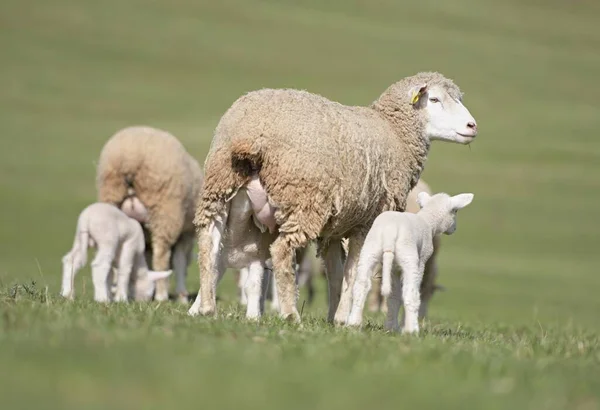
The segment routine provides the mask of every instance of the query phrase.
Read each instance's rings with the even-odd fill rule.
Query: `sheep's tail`
[[[227,202],[235,196],[239,189],[249,182],[251,178],[259,172],[263,163],[263,157],[259,139],[255,140],[234,140],[227,148],[214,150],[209,153],[204,165],[204,186],[198,204],[194,220],[194,224],[197,230],[210,225],[212,221],[223,217],[228,211]]]
[[[394,252],[386,249],[383,253],[382,262],[382,273],[381,292],[382,296],[386,297],[391,294],[391,279],[394,256]]]

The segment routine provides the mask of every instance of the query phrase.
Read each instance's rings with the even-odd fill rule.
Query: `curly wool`
[[[369,107],[347,106],[308,92],[290,89],[264,89],[251,92],[239,98],[222,117],[217,127],[205,165],[205,184],[194,222],[198,228],[205,227],[224,210],[226,200],[257,173],[273,205],[278,209],[275,216],[280,232],[286,234],[299,245],[318,238],[326,242],[351,235],[355,232],[367,229],[377,215],[386,210],[402,211],[405,207],[407,194],[417,182],[424,167],[430,143],[426,137],[424,112],[410,102],[410,89],[425,82],[430,86],[441,85],[453,95],[460,94],[459,87],[439,73],[420,73],[393,84]]]

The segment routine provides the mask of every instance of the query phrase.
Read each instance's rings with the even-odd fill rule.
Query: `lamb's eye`
[[[439,102],[439,99],[435,97],[431,97],[430,99],[429,97],[429,101],[433,103],[435,103]]]

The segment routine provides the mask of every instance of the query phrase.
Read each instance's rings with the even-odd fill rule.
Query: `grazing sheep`
[[[441,239],[439,235],[433,237],[433,253],[425,265],[423,280],[421,286],[421,306],[419,312],[419,319],[423,319],[427,316],[428,306],[431,298],[436,291],[444,289],[441,285],[436,284],[438,270],[436,256],[439,251]],[[387,312],[387,303],[386,298],[381,295],[381,277],[375,273],[372,279],[372,286],[368,296],[367,306],[370,311],[374,312],[378,311]],[[405,212],[416,213],[420,210],[417,201],[417,195],[421,192],[426,192],[431,195],[432,191],[425,181],[420,179],[415,186],[409,193],[407,199]],[[381,273],[381,265],[377,264],[376,272]]]
[[[205,164],[205,185],[195,215],[199,248],[200,295],[189,310],[189,314],[214,314],[216,310],[216,287],[223,268],[219,262],[223,238],[229,236],[227,220],[232,217],[231,198],[240,197],[242,188],[255,191],[248,199],[255,224],[274,238],[270,248],[282,317],[298,321],[297,290],[293,266],[294,252],[316,239],[319,256],[324,257],[329,287],[329,319],[343,324],[348,315],[357,258],[366,234],[376,216],[387,210],[404,210],[407,195],[416,183],[424,167],[431,141],[438,139],[467,145],[477,136],[477,127],[474,119],[462,102],[462,93],[454,83],[439,73],[421,73],[392,84],[370,107],[346,106],[308,92],[289,89],[264,89],[251,92],[239,98],[225,113],[217,126]],[[346,263],[342,264],[341,239],[349,237],[349,251]]]
[[[115,301],[127,301],[131,296],[138,300],[148,300],[154,287],[154,281],[170,276],[171,271],[156,272],[148,270],[144,255],[145,245],[143,232],[139,223],[114,206],[106,203],[94,203],[85,208],[79,215],[73,247],[62,259],[63,267],[63,273],[61,295],[66,298],[72,299],[74,295],[73,283],[76,273],[87,264],[87,247],[97,247],[97,253],[92,262],[92,275],[94,287],[94,300],[98,302],[108,302],[111,298],[111,278],[112,268],[115,267],[117,273]]]
[[[426,192],[420,192],[417,199],[421,209],[416,213],[385,211],[377,217],[367,235],[359,257],[356,279],[353,288],[352,308],[347,323],[351,326],[359,326],[362,322],[362,313],[366,297],[370,287],[370,275],[377,264],[382,263],[382,275],[381,294],[389,297],[387,317],[385,328],[389,330],[397,330],[400,305],[404,304],[403,333],[419,333],[418,315],[421,301],[420,291],[425,265],[433,252],[433,238],[443,233],[450,235],[456,231],[456,212],[469,205],[475,195],[468,193],[450,196],[442,192],[431,196]],[[400,275],[392,275],[393,263],[402,270],[402,283],[400,283]]]
[[[151,265],[153,269],[164,271],[172,266],[176,277],[176,291],[180,302],[187,302],[188,293],[185,286],[185,279],[193,248],[194,232],[193,220],[197,197],[202,188],[203,178],[201,169],[197,162],[174,136],[163,130],[144,126],[136,126],[122,129],[112,136],[106,143],[101,151],[96,176],[97,181],[98,200],[116,205],[129,215],[143,224],[150,244],[148,251],[151,256]],[[157,281],[155,299],[161,301],[168,300],[168,279]]]

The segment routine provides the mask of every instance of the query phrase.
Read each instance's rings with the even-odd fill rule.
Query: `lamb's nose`
[[[467,127],[473,130],[477,130],[477,124],[473,121],[471,121],[467,123]]]

